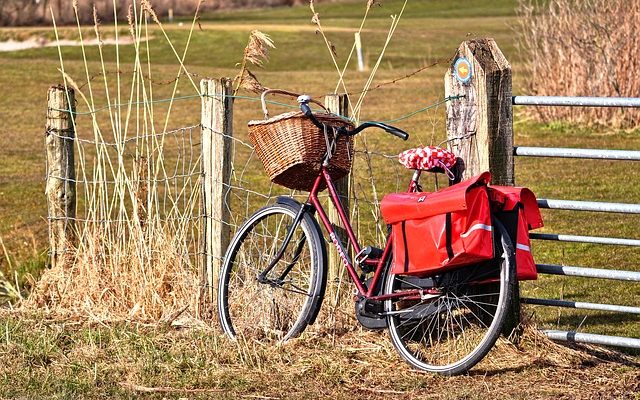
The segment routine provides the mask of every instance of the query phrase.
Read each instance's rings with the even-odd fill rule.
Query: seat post
[[[414,173],[412,177],[412,183],[413,181],[416,185],[417,183],[418,185],[422,170],[418,169],[417,169],[413,171],[415,172]]]
[[[421,188],[419,182],[420,177],[422,172],[423,171],[419,169],[415,169],[413,174],[409,188],[409,191],[412,192],[421,191]]]

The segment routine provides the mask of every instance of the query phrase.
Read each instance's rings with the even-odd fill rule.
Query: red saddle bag
[[[455,267],[468,265],[494,258],[493,230],[490,205],[487,186],[491,177],[490,173],[486,172],[477,176],[433,193],[395,193],[385,196],[381,203],[381,210],[384,221],[392,227],[393,252],[392,272],[396,274],[413,275],[427,275],[441,272]]]
[[[506,229],[516,250],[516,261],[517,277],[518,281],[537,279],[537,271],[531,251],[531,245],[529,237],[529,231],[543,226],[543,222],[535,195],[531,190],[521,187],[489,186],[489,195],[493,213]]]

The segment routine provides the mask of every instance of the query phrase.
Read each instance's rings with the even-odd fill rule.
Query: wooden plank
[[[46,120],[45,140],[47,159],[47,175],[45,192],[47,197],[48,207],[50,251],[50,264],[52,268],[63,265],[66,259],[65,254],[74,243],[77,237],[75,224],[76,212],[76,179],[74,161],[74,145],[75,133],[74,128],[75,94],[73,89],[65,90],[65,86],[53,86],[48,91],[48,106]]]
[[[493,39],[479,39],[462,42],[452,64],[445,75],[445,96],[457,96],[462,95],[466,97],[447,102],[447,133],[451,148],[464,162],[463,180],[485,171],[492,171],[492,183],[500,185],[514,185],[513,142],[512,80],[511,67]],[[454,68],[457,60],[463,57],[471,64],[471,79],[464,83],[455,76]]]
[[[208,318],[213,317],[211,305],[215,302],[217,283],[224,256],[230,240],[230,210],[229,206],[230,178],[232,162],[233,105],[231,80],[225,78],[217,80],[201,80],[202,103],[201,124],[202,161],[203,179],[202,185],[203,233],[203,263],[201,282],[203,290],[201,316]]]
[[[348,96],[341,94],[330,94],[325,97],[325,105],[330,112],[347,117],[349,109]],[[340,197],[341,204],[349,217],[349,203],[350,181],[350,174],[335,182],[337,195]],[[338,212],[333,207],[329,207],[328,215],[338,237],[348,249],[347,242],[348,239],[345,228],[340,220]],[[342,262],[336,250],[331,246],[329,253],[329,273],[328,277],[330,282],[334,279],[338,277]]]

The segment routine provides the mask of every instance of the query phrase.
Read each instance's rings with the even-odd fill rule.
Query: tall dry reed
[[[636,56],[640,51],[640,38],[637,34],[637,28],[640,24],[640,2],[624,0],[552,0],[542,3],[531,0],[521,0],[519,8],[522,35],[521,46],[530,71],[527,87],[528,93],[535,95],[592,96],[637,97],[640,93],[640,58]],[[613,108],[605,109],[595,109],[556,107],[541,107],[536,110],[537,116],[545,121],[567,121],[573,123],[592,125],[596,124],[612,126],[616,128],[634,128],[640,126],[640,112]]]
[[[92,71],[93,61],[88,59],[83,45],[84,76],[72,77],[65,67],[65,61],[60,51],[60,70],[66,86],[75,89],[84,115],[74,117],[74,126],[82,119],[91,121],[89,126],[76,131],[79,137],[76,143],[79,208],[77,242],[61,264],[46,271],[24,307],[50,310],[53,314],[72,315],[100,320],[171,321],[181,314],[196,316],[198,303],[199,229],[200,161],[197,149],[198,137],[191,134],[194,127],[170,132],[168,128],[174,99],[181,81],[198,95],[198,89],[183,65],[190,42],[180,54],[170,41],[170,47],[176,56],[178,65],[171,99],[161,107],[154,102],[153,69],[150,55],[148,19],[156,21],[158,30],[169,40],[149,1],[134,2],[129,9],[129,30],[135,50],[134,59],[124,60],[119,44],[115,46],[115,66],[105,62],[105,47],[99,46],[100,71]],[[123,70],[124,64],[130,64],[131,76],[108,74],[109,69]],[[78,8],[74,6],[80,43],[84,43]],[[100,41],[102,28],[94,10],[95,36]],[[86,86],[80,88],[75,82],[86,80]],[[197,10],[191,28],[192,34],[197,18]],[[117,21],[113,27],[116,34],[119,30]],[[102,77],[94,81],[91,76]]]

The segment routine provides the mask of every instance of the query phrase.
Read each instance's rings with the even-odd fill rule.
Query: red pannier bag
[[[535,195],[531,190],[521,187],[489,186],[489,195],[493,213],[504,226],[516,250],[516,261],[517,277],[518,281],[537,279],[537,271],[531,251],[531,245],[529,237],[529,231],[543,226],[543,222]]]
[[[385,196],[381,203],[381,210],[384,221],[392,227],[393,252],[392,272],[396,274],[411,275],[427,275],[441,272],[455,267],[467,265],[492,259],[494,255],[491,213],[487,188],[491,175],[486,172],[477,176],[433,193],[395,193]]]

